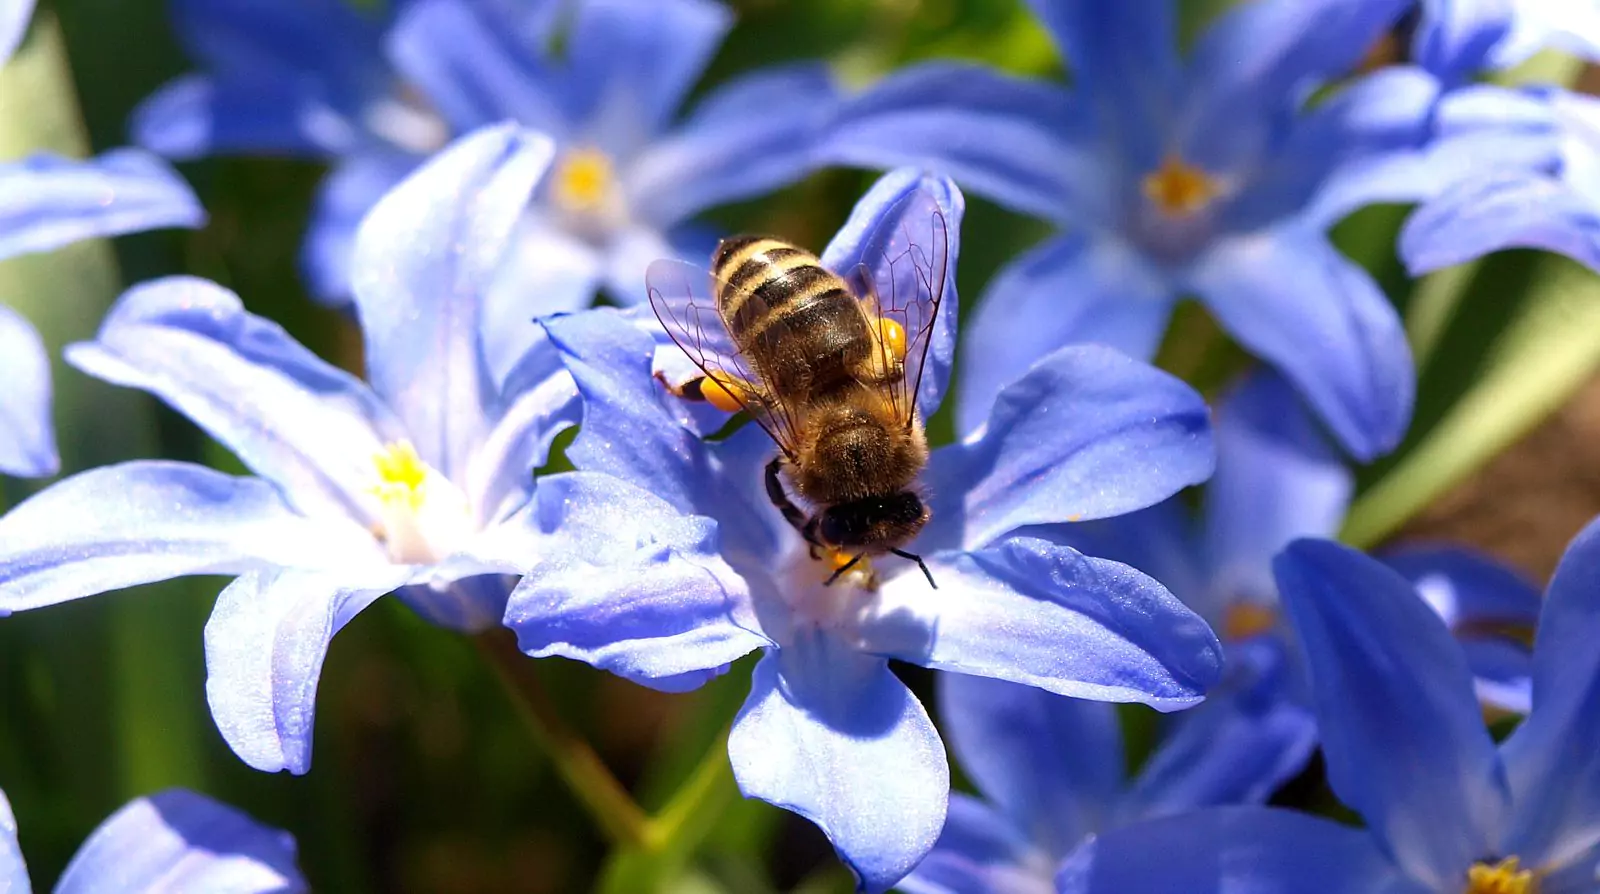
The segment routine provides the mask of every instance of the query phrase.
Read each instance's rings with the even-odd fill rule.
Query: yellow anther
[[[379,482],[372,487],[372,492],[386,505],[406,508],[413,512],[420,510],[425,498],[425,486],[429,470],[409,441],[401,440],[387,445],[373,457]]]
[[[1244,640],[1270,631],[1276,626],[1278,619],[1276,611],[1272,608],[1251,602],[1241,601],[1228,606],[1223,619],[1223,638],[1230,641]]]
[[[738,412],[748,403],[750,391],[746,385],[733,377],[716,374],[711,374],[701,381],[700,390],[702,397],[713,406],[725,412]]]
[[[603,210],[614,189],[615,177],[611,158],[598,149],[584,147],[569,150],[561,158],[556,167],[552,183],[552,196],[556,204],[565,211],[576,213],[591,213]]]
[[[1509,857],[1494,865],[1479,863],[1469,868],[1467,885],[1462,894],[1537,894],[1538,886],[1537,874],[1532,870],[1520,869],[1518,857]]]
[[[1189,164],[1177,155],[1169,155],[1159,168],[1145,176],[1142,186],[1145,197],[1162,212],[1171,217],[1184,217],[1199,211],[1209,204],[1221,191],[1219,183],[1203,170]]]
[[[878,335],[880,343],[892,358],[897,361],[903,360],[907,351],[906,336],[903,326],[896,320],[885,317],[878,319],[877,324]]]

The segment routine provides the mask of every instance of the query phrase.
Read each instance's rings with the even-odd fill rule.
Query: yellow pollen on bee
[[[401,440],[388,444],[372,458],[378,475],[378,483],[372,486],[371,490],[385,506],[403,508],[413,512],[420,510],[425,500],[425,486],[430,471],[410,442]]]
[[[1179,155],[1168,155],[1160,167],[1145,176],[1141,185],[1145,197],[1168,217],[1185,217],[1201,210],[1221,193],[1220,184],[1202,169],[1185,162]]]
[[[552,182],[552,195],[556,204],[566,211],[580,213],[598,211],[604,206],[614,187],[615,173],[610,157],[598,149],[583,147],[566,151],[558,162]]]
[[[1537,894],[1538,888],[1537,874],[1533,870],[1521,869],[1518,857],[1509,857],[1496,864],[1478,863],[1468,870],[1468,883],[1462,894]]]
[[[1278,620],[1276,611],[1269,607],[1249,602],[1237,602],[1227,608],[1223,619],[1222,632],[1224,638],[1231,641],[1244,640],[1268,632],[1274,628]]]
[[[749,400],[749,387],[736,378],[724,375],[710,374],[702,381],[700,387],[701,396],[714,407],[725,412],[739,412]]]
[[[878,319],[877,324],[878,335],[880,343],[892,358],[897,361],[903,360],[906,353],[906,336],[903,326],[897,321],[890,318],[884,317]]]

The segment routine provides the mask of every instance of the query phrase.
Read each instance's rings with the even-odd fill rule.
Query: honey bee
[[[770,501],[810,546],[813,558],[833,561],[829,584],[870,557],[888,552],[916,562],[933,586],[937,585],[922,558],[903,549],[925,526],[930,513],[915,486],[929,455],[917,401],[923,368],[945,286],[948,239],[944,215],[930,197],[918,191],[907,197],[864,243],[863,261],[842,273],[829,269],[815,254],[776,238],[744,236],[723,239],[713,254],[711,271],[673,260],[656,261],[647,269],[648,296],[660,322],[702,374],[669,390],[686,399],[707,401],[723,411],[745,411],[775,440],[780,452],[765,468],[765,490]],[[868,588],[876,585],[868,562],[863,567]]]

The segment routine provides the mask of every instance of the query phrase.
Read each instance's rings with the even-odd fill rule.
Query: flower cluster
[[[0,256],[46,251],[77,239],[204,222],[198,199],[155,155],[288,154],[327,162],[302,254],[309,287],[359,328],[362,376],[317,355],[222,284],[179,274],[131,285],[63,359],[90,378],[151,394],[230,451],[245,475],[158,456],[73,471],[0,514],[0,618],[185,575],[227,577],[204,630],[205,700],[226,745],[254,769],[309,773],[319,678],[334,635],[383,596],[482,645],[508,628],[527,658],[565,657],[668,694],[748,672],[748,695],[711,753],[744,795],[801,815],[825,835],[861,891],[924,894],[1327,892],[1558,894],[1600,891],[1595,624],[1600,589],[1600,521],[1575,539],[1546,593],[1487,554],[1445,543],[1381,544],[1371,556],[1338,542],[1366,464],[1401,447],[1419,387],[1404,320],[1374,273],[1336,247],[1334,226],[1368,205],[1414,203],[1392,248],[1414,276],[1514,246],[1558,251],[1600,271],[1600,101],[1559,86],[1480,81],[1550,47],[1600,64],[1600,6],[1584,0],[1250,0],[1230,5],[1181,50],[1173,0],[1027,0],[1071,75],[1062,83],[944,59],[905,66],[846,95],[823,61],[764,68],[718,84],[678,116],[734,20],[716,0],[172,0],[177,36],[204,69],[166,84],[133,113],[134,149],[77,162],[43,155],[0,166]],[[192,791],[173,789],[132,802],[92,835],[62,878],[60,891],[306,891],[291,838]],[[881,171],[823,247],[722,235],[699,215],[841,164]],[[646,816],[541,696],[527,706],[564,779],[631,858],[682,868],[681,815]],[[0,305],[0,474],[56,475],[47,348],[19,314]],[[1008,259],[967,316],[959,297],[966,190],[1062,230]],[[1220,374],[1173,375],[1174,309],[1191,296],[1245,353]],[[0,796],[0,891],[29,889],[9,805]],[[0,1],[0,58],[20,44],[32,4]],[[1325,779],[1331,798],[1265,807],[1289,785]],[[975,792],[954,792],[946,742]],[[1366,828],[1327,818],[1336,797]],[[1515,728],[1497,744],[1485,720]]]

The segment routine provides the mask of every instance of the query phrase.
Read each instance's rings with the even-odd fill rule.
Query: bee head
[[[915,538],[927,521],[928,511],[918,495],[910,491],[903,491],[887,496],[876,496],[830,506],[820,516],[817,533],[826,545],[846,549],[857,549],[869,552],[885,552],[902,546]]]

